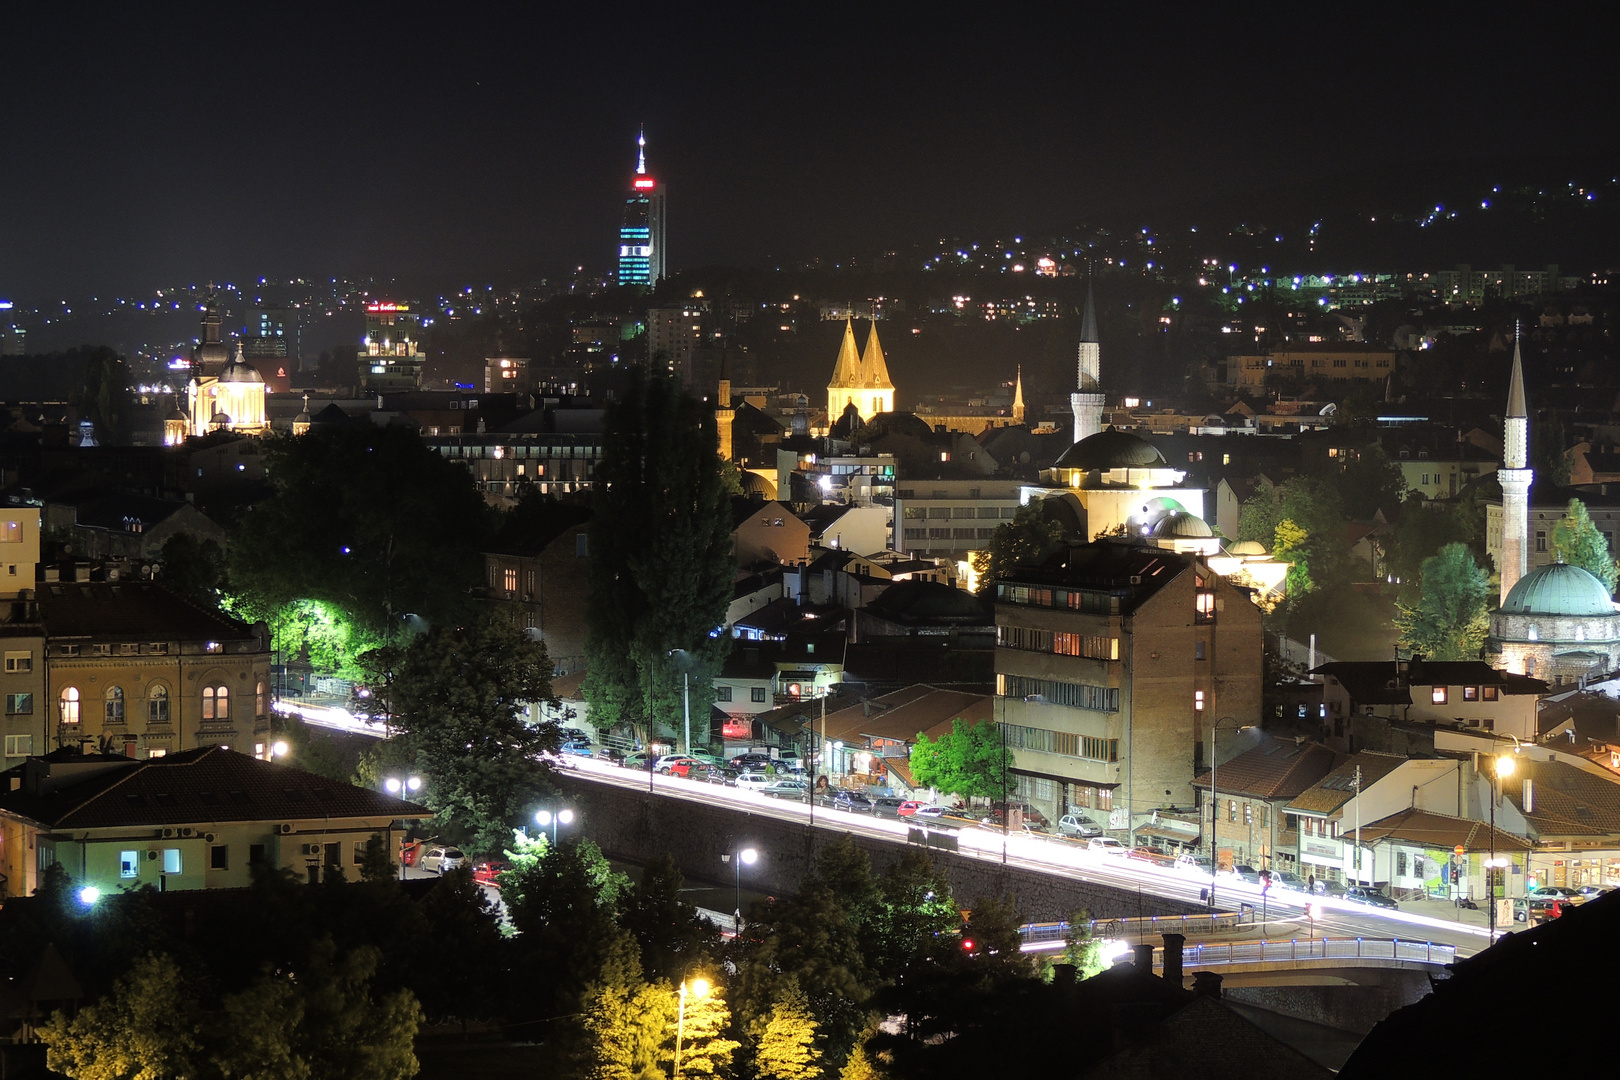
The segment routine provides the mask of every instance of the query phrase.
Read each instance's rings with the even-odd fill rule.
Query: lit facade
[[[367,305],[367,328],[359,354],[361,387],[370,392],[384,392],[419,389],[426,356],[421,350],[421,336],[424,323],[422,315],[411,311],[409,305],[390,301],[373,301]]]
[[[652,287],[666,275],[665,214],[665,193],[654,177],[647,173],[645,157],[645,137],[643,133],[638,139],[638,161],[636,173],[632,180],[630,196],[626,199],[619,235],[618,264],[618,284]]]

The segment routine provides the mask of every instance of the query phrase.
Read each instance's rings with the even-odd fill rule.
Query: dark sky
[[[948,5],[874,15],[880,5],[661,6],[651,15],[626,5],[483,7],[383,5],[359,14],[336,2],[319,5],[39,5],[37,15],[8,10],[0,29],[0,297],[32,299],[254,275],[538,275],[580,263],[606,270],[638,125],[646,122],[651,169],[668,183],[674,266],[861,254],[933,237],[1051,228],[1121,206],[1185,200],[1410,161],[1558,152],[1609,137],[1609,40],[1599,8],[1376,5],[1151,5]]]

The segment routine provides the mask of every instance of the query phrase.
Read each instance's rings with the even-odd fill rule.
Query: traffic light
[[[969,937],[964,937],[961,943],[963,951],[970,955],[974,953],[976,946],[975,942]]]
[[[1272,873],[1268,870],[1261,870],[1258,875],[1260,884],[1263,892],[1267,892],[1272,884]]]

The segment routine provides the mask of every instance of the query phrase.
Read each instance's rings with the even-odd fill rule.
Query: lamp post
[[[416,776],[407,777],[388,777],[384,779],[383,786],[388,793],[397,797],[402,797],[406,795],[413,795],[422,788],[422,780]]]
[[[676,648],[669,651],[668,656],[673,657],[679,654],[683,659],[682,675],[683,679],[683,726],[684,738],[681,748],[682,753],[690,754],[692,750],[689,695],[689,667],[691,660],[691,654],[685,649]]]
[[[574,819],[574,812],[570,809],[564,808],[554,813],[544,809],[538,811],[535,816],[536,823],[543,828],[549,825],[551,829],[553,847],[557,846],[558,828],[559,824],[570,824]]]
[[[1234,717],[1220,717],[1213,721],[1210,728],[1210,803],[1211,821],[1209,849],[1211,865],[1211,882],[1209,892],[1209,903],[1212,916],[1215,910],[1216,898],[1216,881],[1218,869],[1218,824],[1219,802],[1216,775],[1218,761],[1217,740],[1219,726],[1229,721],[1239,725],[1235,730],[1239,732],[1249,729],[1253,725],[1243,725]]]
[[[710,986],[707,980],[700,977],[692,980],[689,991],[687,980],[683,978],[679,990],[677,1041],[672,1067],[672,1080],[679,1080],[684,1033],[684,1014],[686,1001],[689,995],[695,999],[700,1000],[707,996]]]
[[[725,857],[734,863],[735,872],[736,904],[734,912],[734,931],[740,933],[741,922],[740,899],[740,887],[741,869],[744,864],[752,865],[758,860],[758,850],[748,846]]]
[[[1490,777],[1490,857],[1486,865],[1487,873],[1489,942],[1495,943],[1497,918],[1495,877],[1500,866],[1495,851],[1495,806],[1502,777],[1511,776],[1515,769],[1515,761],[1511,756],[1501,755],[1496,758]]]

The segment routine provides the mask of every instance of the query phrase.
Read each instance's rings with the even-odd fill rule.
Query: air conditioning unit
[[[169,839],[177,837],[178,833],[178,830],[174,828],[163,828],[161,831],[162,838]]]
[[[317,844],[307,844],[303,846],[303,854],[312,856],[321,854],[321,845]]]
[[[180,829],[180,835],[185,838],[190,838],[195,836],[195,830],[189,827]]]
[[[1142,577],[1139,575],[1130,575],[1129,580],[1129,584],[1134,585],[1138,585],[1142,584]]]
[[[290,834],[294,832],[294,826],[289,823],[285,823],[277,825],[277,830],[280,834],[285,835]]]
[[[146,852],[146,857],[149,861],[153,861],[157,860],[159,856],[159,852],[154,849],[148,849]]]
[[[206,843],[211,844],[215,842],[216,836],[214,833],[206,833],[203,837]]]

